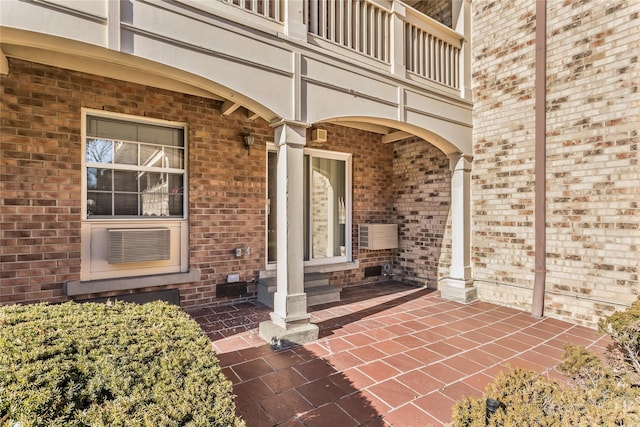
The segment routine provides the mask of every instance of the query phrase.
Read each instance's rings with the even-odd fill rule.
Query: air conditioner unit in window
[[[360,249],[378,250],[383,249],[393,249],[398,247],[398,228],[397,224],[359,224],[359,245]]]
[[[108,247],[107,251],[109,264],[151,261],[166,260],[170,260],[170,230],[167,228],[147,228],[135,229],[108,229],[107,232],[108,237],[107,241]]]

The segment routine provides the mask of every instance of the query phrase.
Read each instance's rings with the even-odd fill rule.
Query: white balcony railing
[[[347,0],[343,1],[325,0],[309,0],[307,4],[308,10],[308,32],[363,54],[384,62],[390,62],[390,30],[391,12],[375,2],[370,0]]]
[[[458,33],[396,0],[306,0],[304,4],[305,23],[309,33],[337,45],[387,64],[403,64],[406,71],[454,89],[460,89],[460,58],[463,38]],[[286,26],[285,1],[298,1],[299,0],[219,0]],[[393,43],[393,34],[404,34],[402,44]],[[399,3],[403,7],[395,8],[393,3]]]
[[[431,19],[413,10],[408,10],[405,19],[405,59],[406,69],[428,79],[456,89],[460,89],[460,58],[462,43],[461,37],[451,30]]]
[[[230,4],[238,7],[244,10],[278,22],[284,22],[284,0],[219,0],[225,3]]]

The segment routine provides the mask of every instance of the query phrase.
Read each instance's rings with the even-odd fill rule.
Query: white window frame
[[[353,208],[352,203],[353,155],[349,153],[309,148],[304,148],[303,155],[310,156],[309,165],[313,157],[343,161],[345,162],[345,207],[346,211],[345,228],[345,256],[338,256],[305,260],[303,265],[306,267],[352,262],[353,258],[352,243],[352,220]],[[269,208],[267,205],[265,223],[265,261],[267,270],[275,270],[277,263],[268,261],[268,222]],[[276,200],[269,200],[268,187],[268,153],[274,153],[278,151],[274,143],[268,143],[266,148],[267,152],[266,161],[266,174],[267,184],[265,188],[267,204],[274,204]],[[307,241],[310,246],[312,243],[312,227],[309,227],[309,235]],[[310,214],[307,210],[307,206],[305,206],[305,215]],[[313,218],[308,218],[309,224]]]
[[[82,204],[81,241],[81,260],[80,283],[98,280],[126,278],[143,276],[182,273],[189,272],[188,220],[188,128],[186,123],[162,120],[86,108],[82,108],[81,115],[81,157],[82,180],[81,178]],[[117,216],[87,215],[88,186],[87,179],[87,169],[96,165],[86,162],[87,136],[87,117],[100,117],[137,123],[184,129],[184,162],[182,171],[183,177],[183,203],[182,216]],[[155,228],[158,227],[169,229],[171,234],[170,259],[164,260],[133,262],[120,264],[109,264],[106,258],[106,238],[108,230],[114,228]],[[148,168],[153,172],[175,172],[162,168]],[[126,286],[135,287],[135,281]]]
[[[188,147],[187,138],[188,132],[187,125],[183,123],[123,114],[83,108],[82,111],[82,195],[82,219],[87,220],[149,220],[154,219],[161,220],[171,218],[175,220],[184,219],[188,219]],[[120,165],[115,166],[111,165],[106,169],[125,171],[135,171],[183,174],[183,181],[182,216],[165,217],[137,216],[117,216],[113,215],[109,216],[104,216],[100,215],[92,216],[88,215],[87,206],[88,193],[87,170],[92,167],[105,169],[105,164],[95,163],[88,163],[86,158],[87,142],[87,117],[99,117],[129,122],[137,124],[145,124],[173,128],[182,129],[184,137],[183,145],[184,155],[183,169],[136,166]],[[139,141],[127,141],[125,142],[142,143]]]

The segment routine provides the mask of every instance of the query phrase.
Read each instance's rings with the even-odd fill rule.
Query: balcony
[[[398,75],[412,79],[424,79],[459,91],[461,78],[460,58],[464,36],[399,1],[379,0],[308,0],[301,3],[303,24],[307,31],[307,42],[345,56],[352,57]],[[218,0],[226,5],[250,14],[257,20],[264,20],[261,26],[286,34],[291,23],[287,20],[285,2],[281,0]],[[205,9],[205,2],[183,0],[181,2]]]

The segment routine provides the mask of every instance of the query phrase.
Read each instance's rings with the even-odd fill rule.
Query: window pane
[[[138,127],[138,141],[171,146],[183,146],[182,129],[171,128],[167,127],[140,124]]]
[[[345,161],[317,158],[313,157],[312,161],[310,199],[312,246],[312,258],[321,258],[345,255],[345,228],[346,218],[345,195]]]
[[[151,172],[147,172],[140,175],[140,192],[159,192],[168,193],[168,187],[167,178],[168,174]]]
[[[114,213],[116,215],[138,216],[138,198],[137,194],[119,193],[115,193],[114,196],[115,200]]]
[[[309,206],[311,194],[310,193],[310,181],[309,177],[310,173],[310,155],[304,155],[303,166],[303,205],[305,209],[304,211],[303,222],[304,232],[303,239],[304,251],[303,258],[306,262],[311,259],[310,240],[313,241],[310,230],[310,211]]]
[[[87,215],[112,215],[112,197],[111,193],[101,193],[89,192],[87,199]]]
[[[113,152],[112,141],[108,140],[88,139],[86,149],[86,161],[90,163],[98,163],[111,164],[113,159]]]
[[[169,194],[160,192],[149,192],[141,194],[140,200],[141,206],[141,214],[144,216],[165,216],[169,215]]]
[[[165,148],[165,154],[166,162],[165,167],[179,169],[184,169],[184,149]]]
[[[277,253],[277,188],[277,154],[274,152],[268,152],[268,179],[268,195],[269,209],[267,222],[268,258],[268,262],[275,262]]]
[[[176,216],[182,216],[183,214],[184,198],[182,194],[169,194],[169,215]]]
[[[173,174],[169,174],[168,177],[169,181],[169,185],[168,187],[171,194],[183,194],[184,190],[183,175]]]
[[[115,142],[115,162],[113,163],[119,164],[138,165],[138,144],[130,143],[119,142]]]
[[[87,132],[89,136],[112,139],[116,139],[134,141],[137,139],[137,125],[131,122],[104,118],[94,117],[88,120],[87,127],[88,127]]]
[[[185,129],[144,122],[139,123],[115,118],[87,116],[86,121],[86,193],[87,215],[122,216],[177,216],[184,217],[185,188]],[[151,168],[178,171],[183,173],[151,172]]]
[[[114,174],[114,191],[134,192],[138,192],[138,184],[137,180],[138,172],[132,171],[119,171],[117,170],[113,172]]]
[[[164,156],[162,148],[163,147],[140,144],[140,165],[147,167],[163,167],[164,161],[163,162]]]
[[[109,169],[87,168],[87,186],[88,190],[99,190],[110,191],[112,188],[112,171]]]

